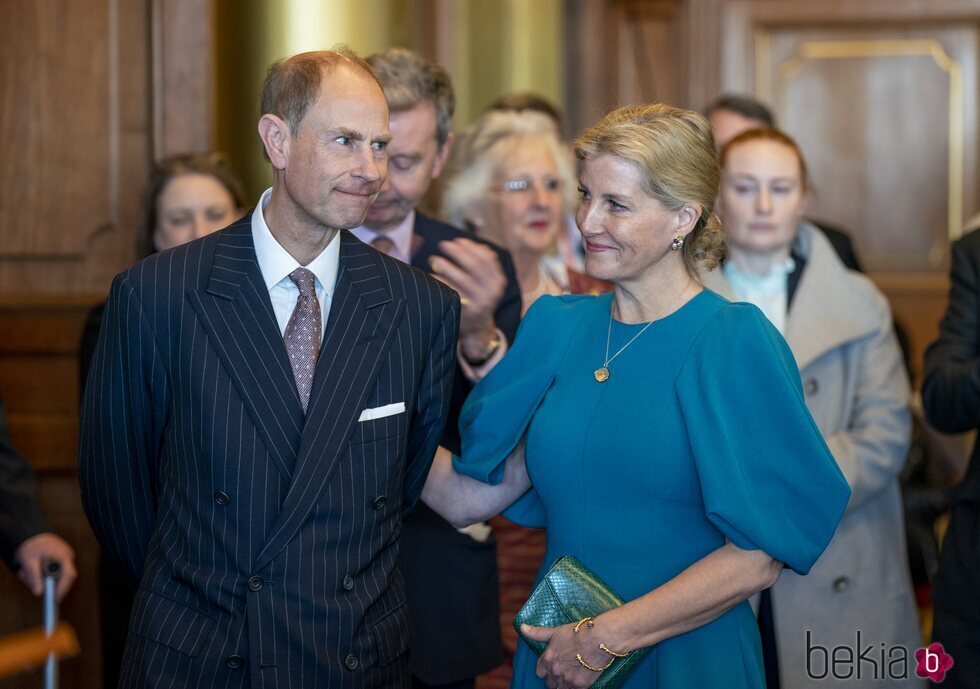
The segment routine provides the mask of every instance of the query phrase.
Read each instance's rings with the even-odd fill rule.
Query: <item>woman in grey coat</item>
[[[703,275],[705,285],[730,299],[750,302],[761,308],[787,340],[800,368],[808,408],[850,485],[853,497],[830,545],[806,578],[786,570],[759,607],[764,646],[770,631],[766,670],[777,674],[781,689],[834,686],[863,687],[909,687],[923,684],[916,676],[914,650],[922,646],[908,569],[898,475],[904,463],[909,443],[909,387],[885,298],[866,276],[847,270],[819,230],[802,219],[807,187],[805,162],[794,141],[777,130],[751,130],[732,140],[722,152],[723,177],[719,204],[729,239],[730,255],[722,270]]]

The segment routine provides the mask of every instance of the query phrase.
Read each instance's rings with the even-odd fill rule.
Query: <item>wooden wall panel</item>
[[[846,26],[821,29],[774,27],[756,32],[756,92],[764,100],[774,104],[781,126],[799,139],[817,188],[810,200],[809,213],[850,228],[860,254],[871,271],[942,271],[950,238],[958,235],[967,215],[972,215],[977,202],[973,171],[977,168],[975,126],[977,119],[977,89],[976,70],[978,39],[976,27],[940,26],[923,28],[867,27]]]
[[[658,101],[685,106],[689,102],[686,52],[688,48],[686,29],[689,6],[681,0],[570,0],[567,4],[568,17],[566,35],[569,48],[566,58],[567,80],[566,111],[572,133],[576,133],[595,122],[613,106]]]
[[[79,579],[62,609],[63,617],[77,628],[82,655],[64,664],[60,686],[76,689],[102,687],[96,564],[99,551],[82,511],[76,474],[78,422],[78,343],[88,309],[103,299],[112,276],[133,261],[146,181],[153,159],[188,150],[211,148],[212,75],[210,0],[4,0],[0,36],[0,145],[5,154],[0,167],[0,366],[0,392],[6,407],[12,440],[38,474],[41,502],[56,531],[72,544],[78,556]],[[41,623],[41,606],[10,572],[0,566],[0,634]],[[40,675],[35,673],[0,682],[5,689],[40,687]]]
[[[105,2],[58,2],[59,22],[46,21],[46,3],[13,0],[16,7],[4,9],[7,16],[19,16],[19,21],[6,20],[0,24],[0,62],[3,66],[3,89],[0,94],[0,134],[6,154],[0,169],[0,227],[4,228],[3,257],[30,256],[77,257],[95,230],[98,220],[106,217],[106,197],[98,191],[107,187],[108,136],[104,124],[108,89],[105,80],[91,80],[92,75],[103,74],[109,62],[107,43],[90,43],[90,35],[104,35],[108,32]],[[50,195],[56,188],[64,203],[51,203]],[[76,232],[65,233],[60,229],[71,224],[76,226]]]
[[[153,52],[152,60],[153,78],[153,155],[156,160],[176,154],[210,150],[213,142],[215,103],[214,75],[215,71],[215,57],[213,53],[214,16],[211,0],[152,0],[153,18],[151,24]]]
[[[108,276],[134,257],[131,238],[148,163],[147,16],[142,2],[122,3],[107,0],[7,0],[4,15],[20,20],[0,22],[0,60],[4,74],[0,96],[0,146],[6,153],[0,175],[0,292],[71,293],[104,290]],[[142,145],[132,146],[134,137]]]

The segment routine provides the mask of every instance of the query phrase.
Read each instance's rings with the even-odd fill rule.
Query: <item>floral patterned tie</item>
[[[295,283],[299,290],[296,306],[285,329],[284,338],[285,345],[304,412],[307,410],[317,361],[320,350],[321,328],[321,312],[315,289],[315,276],[310,270],[300,267],[289,274],[289,278]]]

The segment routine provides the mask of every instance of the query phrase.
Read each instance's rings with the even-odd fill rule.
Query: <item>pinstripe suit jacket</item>
[[[114,279],[85,397],[80,440],[80,473],[85,510],[103,547],[139,584],[123,666],[121,687],[396,687],[406,685],[408,635],[402,582],[396,564],[402,518],[418,497],[444,426],[454,365],[459,296],[420,272],[374,251],[345,231],[341,232],[340,268],[307,414],[303,415],[287,356],[255,255],[249,216],[220,232],[142,261]],[[405,413],[359,423],[363,409],[404,401]]]

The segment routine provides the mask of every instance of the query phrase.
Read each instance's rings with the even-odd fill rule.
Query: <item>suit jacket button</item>
[[[373,503],[373,508],[376,510],[380,510],[384,508],[386,504],[386,496],[382,495],[376,498]]]
[[[805,384],[804,389],[806,395],[812,395],[816,394],[819,388],[818,382],[815,378],[811,378],[806,380]]]
[[[342,584],[344,589],[348,591],[352,590],[354,587],[354,580],[349,575],[344,577]]]
[[[251,576],[248,581],[248,586],[249,590],[255,592],[259,591],[263,588],[264,584],[264,580],[259,576]]]
[[[239,668],[245,663],[244,658],[238,655],[232,655],[226,658],[226,664],[228,668],[235,669]]]
[[[230,501],[230,498],[228,494],[222,491],[218,491],[214,493],[214,500],[217,505],[222,506],[228,505]]]
[[[832,584],[834,591],[839,593],[845,591],[849,586],[849,578],[844,576],[835,579]]]
[[[345,665],[347,669],[352,671],[357,669],[359,665],[358,659],[354,654],[349,654],[345,659]]]

